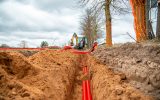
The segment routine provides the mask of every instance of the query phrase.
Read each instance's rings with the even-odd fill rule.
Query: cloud
[[[80,34],[79,26],[80,18],[82,14],[83,8],[79,9],[75,7],[75,0],[23,0],[0,0],[0,44],[6,43],[12,46],[18,46],[19,42],[23,40],[27,41],[29,47],[36,47],[40,45],[41,41],[48,41],[50,45],[57,45],[61,46],[68,43],[73,33],[76,32]],[[113,21],[112,36],[113,34],[113,42],[124,42],[132,40],[126,35],[123,35],[127,32],[131,33],[131,35],[135,37],[134,33],[133,24],[133,19],[131,13],[130,15],[120,16],[116,16],[116,18],[121,20],[117,20]]]
[[[72,33],[76,32],[80,29],[78,29],[79,21],[79,17],[80,13],[78,9],[73,11],[72,7],[74,4],[73,5],[73,0],[68,0],[67,3],[61,0],[39,0],[38,2],[35,0],[0,0],[0,44],[4,43],[9,44],[15,46],[22,40],[24,40],[28,41],[29,46],[34,47],[38,46],[41,42],[45,40],[53,44],[52,42],[54,41],[56,45],[62,45],[69,40],[70,40]]]
[[[0,3],[2,3],[6,1],[7,0],[0,0]]]
[[[0,20],[0,30],[3,31],[31,31],[29,32],[38,31],[42,31],[46,32],[55,31],[64,32],[68,32],[70,31],[70,27],[74,27],[74,26],[79,24],[75,23],[76,22],[78,21],[77,14],[74,14],[74,10],[72,13],[72,10],[68,9],[62,9],[61,12],[67,12],[70,14],[60,14],[56,11],[54,11],[51,13],[38,9],[33,6],[29,5],[24,5],[20,3],[16,2],[6,2],[2,4],[1,3],[0,10],[1,15]],[[13,10],[8,10],[11,9]]]
[[[64,0],[66,1],[62,0],[38,0],[38,3],[37,0],[13,0],[24,4],[31,5],[32,5],[40,9],[45,10],[51,12],[55,10],[59,10],[60,12],[61,9],[68,8],[72,8],[73,9],[75,2],[74,0]]]

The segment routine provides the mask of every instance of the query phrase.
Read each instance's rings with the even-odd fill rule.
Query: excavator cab
[[[87,40],[86,42],[86,37],[79,37],[78,40],[79,38],[78,42],[79,40],[78,44],[77,49],[84,49],[86,46]]]
[[[87,38],[83,35],[79,35],[79,36],[75,33],[74,33],[71,39],[70,45],[74,47],[72,48],[79,49],[84,49],[86,47],[87,43]]]

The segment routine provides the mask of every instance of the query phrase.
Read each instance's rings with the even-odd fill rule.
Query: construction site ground
[[[102,45],[97,48],[93,53],[89,54],[75,54],[70,50],[63,50],[65,51],[57,50],[49,50],[51,49],[43,50],[37,50],[33,51],[25,50],[18,51],[18,50],[1,51],[0,54],[0,100],[82,100],[82,81],[90,78],[91,84],[91,88],[92,96],[93,100],[160,100],[160,48],[158,45],[154,45],[132,44],[131,43],[115,47],[107,48]],[[82,68],[86,66],[90,67],[89,68],[89,75],[83,75]]]

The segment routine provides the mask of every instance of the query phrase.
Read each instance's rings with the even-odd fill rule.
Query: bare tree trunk
[[[145,4],[146,16],[146,32],[149,39],[150,39],[149,30],[149,8],[150,4],[149,1],[151,0],[146,0]]]
[[[105,9],[106,23],[106,46],[112,46],[112,33],[111,20],[110,7],[110,0],[105,0],[106,6],[105,4]]]
[[[156,35],[159,40],[160,40],[160,0],[158,0],[158,7],[157,20],[157,26]]]

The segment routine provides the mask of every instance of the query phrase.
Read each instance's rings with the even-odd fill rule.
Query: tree
[[[9,48],[11,47],[6,44],[2,44],[0,47],[1,48]]]
[[[111,2],[109,0],[105,0],[105,9],[106,23],[106,45],[108,46],[112,46],[112,28],[111,25],[112,27],[111,22],[112,20],[111,19],[110,6]]]
[[[156,35],[159,41],[160,39],[160,0],[158,0],[158,7],[157,20],[157,26]]]
[[[40,46],[41,48],[48,47],[48,42],[46,41],[42,41]]]
[[[86,38],[87,37],[88,48],[89,46],[90,48],[93,44],[95,40],[96,41],[99,37],[100,39],[101,33],[101,29],[100,20],[98,19],[98,15],[92,12],[91,9],[89,9],[89,8],[85,10],[85,14],[84,14],[80,23],[81,27],[80,26],[83,36],[84,34]]]
[[[126,2],[125,1],[129,2],[128,1],[130,0],[81,0],[81,3],[84,5],[89,4],[87,3],[92,2],[91,5],[92,3],[92,8],[97,10],[96,11],[96,12],[103,11],[101,10],[105,9],[106,29],[106,46],[112,46],[112,15],[110,14],[123,14],[128,13],[128,7]],[[111,11],[112,8],[112,13]]]
[[[23,40],[22,40],[19,45],[21,48],[27,48],[27,41]]]

